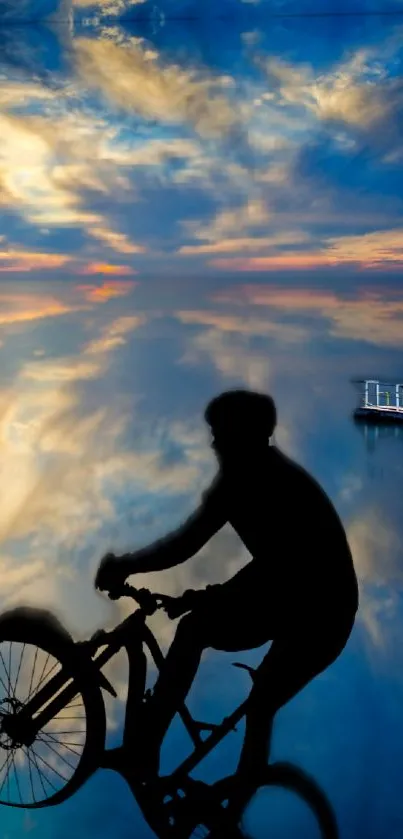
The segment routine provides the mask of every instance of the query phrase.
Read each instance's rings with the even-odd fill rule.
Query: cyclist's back
[[[226,586],[228,593],[235,592],[237,586],[244,596],[245,609],[249,608],[247,594],[253,595],[249,604],[264,602],[272,613],[274,603],[287,622],[296,619],[299,624],[302,616],[333,621],[347,611],[354,614],[358,606],[358,589],[352,558],[343,526],[331,502],[314,479],[304,470],[275,447],[270,446],[254,460],[238,460],[224,466],[204,500],[206,512],[210,509],[212,516],[221,514],[234,528],[253,558]]]

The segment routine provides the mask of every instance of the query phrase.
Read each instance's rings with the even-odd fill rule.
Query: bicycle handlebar
[[[129,584],[125,583],[119,590],[110,591],[108,595],[111,599],[117,599],[123,596],[130,597],[135,600],[142,610],[148,615],[154,614],[157,609],[162,608],[167,597],[163,594],[153,593],[146,588],[138,589]]]

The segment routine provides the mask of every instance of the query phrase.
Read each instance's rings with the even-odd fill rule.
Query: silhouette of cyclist
[[[101,561],[95,581],[96,588],[110,591],[124,583],[128,576],[171,568],[189,559],[226,523],[230,523],[250,553],[252,560],[227,582],[199,591],[186,591],[180,598],[169,598],[165,607],[170,618],[183,614],[151,697],[146,704],[138,742],[133,745],[134,768],[144,780],[158,774],[160,748],[167,729],[190,689],[198,668],[203,650],[242,651],[273,642],[256,673],[249,699],[245,736],[238,768],[241,777],[252,776],[266,760],[273,715],[340,655],[352,631],[358,606],[358,585],[351,554],[343,526],[329,498],[310,475],[269,442],[276,425],[276,408],[271,396],[243,390],[223,392],[208,404],[204,416],[212,431],[212,446],[219,461],[219,470],[210,488],[204,493],[201,505],[179,529],[146,548],[118,557],[108,554]]]

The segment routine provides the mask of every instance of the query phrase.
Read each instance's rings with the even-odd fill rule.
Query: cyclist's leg
[[[346,645],[354,623],[353,618],[337,633],[327,634],[324,628],[318,626],[317,632],[304,635],[295,631],[295,636],[288,639],[275,639],[256,673],[256,677],[250,696],[246,724],[245,736],[237,772],[248,776],[258,771],[261,766],[267,762],[269,742],[273,718],[277,711],[294,697],[314,678],[322,672],[336,660]]]
[[[267,619],[260,625],[253,621],[253,616],[248,616],[244,622],[239,620],[240,610],[244,604],[244,591],[242,598],[233,594],[227,595],[228,589],[224,585],[221,592],[212,599],[206,597],[206,604],[200,606],[181,619],[173,641],[164,662],[150,698],[147,703],[144,717],[143,736],[147,743],[150,764],[155,768],[158,764],[158,753],[164,737],[176,713],[186,698],[197,672],[203,650],[209,647],[219,650],[236,651],[250,649],[260,646],[270,640],[270,631],[267,626]]]
[[[150,698],[147,703],[146,710],[146,722],[152,730],[153,740],[161,744],[164,736],[175,714],[186,697],[189,691],[197,672],[203,650],[209,644],[204,622],[199,615],[195,620],[193,613],[189,613],[179,621],[176,633],[162,666]]]

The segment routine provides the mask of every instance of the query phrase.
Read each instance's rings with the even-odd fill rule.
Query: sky
[[[403,587],[401,493],[403,435],[366,431],[352,422],[359,378],[403,381],[402,33],[403,5],[399,0],[356,2],[348,15],[334,16],[335,4],[306,2],[245,3],[227,0],[228,19],[217,19],[213,5],[167,0],[166,4],[39,0],[17,4],[0,2],[0,539],[1,611],[23,602],[53,610],[75,638],[84,638],[100,627],[113,627],[131,608],[127,602],[112,603],[92,588],[100,557],[109,549],[119,553],[142,546],[172,530],[192,511],[217,470],[202,413],[208,400],[225,389],[242,386],[273,394],[279,412],[275,443],[312,473],[332,499],[346,527],[360,584],[361,606],[352,636],[341,657],[277,715],[272,757],[293,761],[313,774],[331,799],[339,822],[341,839],[401,837],[403,814],[399,778],[403,763],[402,676]],[[79,839],[152,836],[123,781],[111,772],[99,772],[65,804],[31,813],[3,808],[0,838],[65,839],[73,828]],[[249,558],[234,532],[227,526],[194,558],[172,570],[138,578],[138,584],[172,594],[230,578]],[[198,717],[218,721],[246,696],[247,675],[230,667],[232,659],[258,663],[261,649],[237,656],[207,651],[188,703]],[[318,836],[306,810],[283,791],[270,791],[248,815],[252,839]],[[123,653],[109,669],[119,700],[106,699],[110,743],[120,742],[127,674]],[[235,769],[242,726],[200,768],[200,777],[211,780]],[[164,745],[161,770],[168,771],[190,746],[177,720]],[[164,650],[173,638],[175,624],[160,614],[149,620]]]

